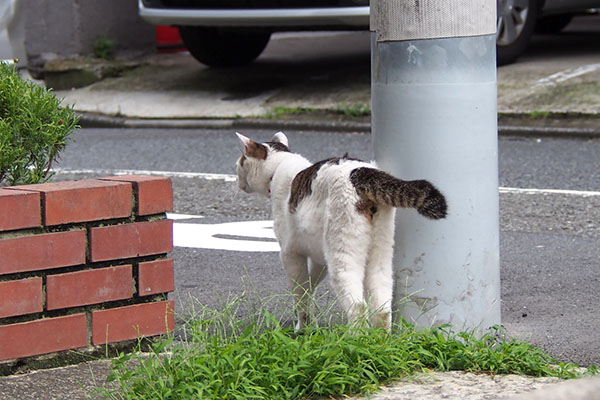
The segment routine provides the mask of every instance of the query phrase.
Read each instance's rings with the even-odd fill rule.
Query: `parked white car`
[[[286,31],[369,29],[369,0],[322,0],[318,2],[297,0],[138,0],[140,17],[153,24],[178,26],[185,45],[193,56],[200,62],[213,67],[221,67],[248,64],[258,57],[266,46],[273,32]],[[600,0],[497,0],[498,21],[497,42],[498,65],[514,62],[525,50],[534,31],[542,33],[557,33],[566,26],[573,16],[595,7],[600,7]]]

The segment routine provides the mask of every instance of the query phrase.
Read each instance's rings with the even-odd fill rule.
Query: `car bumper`
[[[204,26],[233,26],[237,27],[244,26],[276,27],[311,26],[332,26],[369,27],[369,7],[311,8],[277,9],[235,9],[219,10],[205,9],[201,10],[191,9],[177,9],[149,8],[143,5],[143,0],[139,0],[139,15],[146,21],[152,24],[159,25]]]

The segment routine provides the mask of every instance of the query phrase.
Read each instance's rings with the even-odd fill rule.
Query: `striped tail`
[[[431,219],[441,219],[446,217],[447,213],[447,206],[445,198],[441,192],[433,185],[429,182],[425,180],[403,181],[379,169],[364,167],[352,170],[350,176],[350,180],[356,190],[362,201],[377,204],[384,204],[395,207],[414,208],[422,215]]]

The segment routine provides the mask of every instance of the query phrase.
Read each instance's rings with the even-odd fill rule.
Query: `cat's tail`
[[[441,219],[446,217],[447,213],[447,204],[444,195],[432,184],[425,180],[403,181],[379,169],[364,167],[352,170],[350,176],[350,180],[363,202],[369,202],[375,204],[384,204],[395,207],[414,208],[421,214],[426,217],[432,219]]]

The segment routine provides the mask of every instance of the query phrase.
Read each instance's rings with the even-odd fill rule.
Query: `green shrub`
[[[34,83],[21,78],[14,66],[0,62],[0,186],[4,181],[10,185],[29,184],[44,182],[49,178],[51,165],[58,157],[60,152],[65,148],[68,137],[78,126],[78,118],[70,107],[64,108],[60,105],[61,101],[49,90]]]

